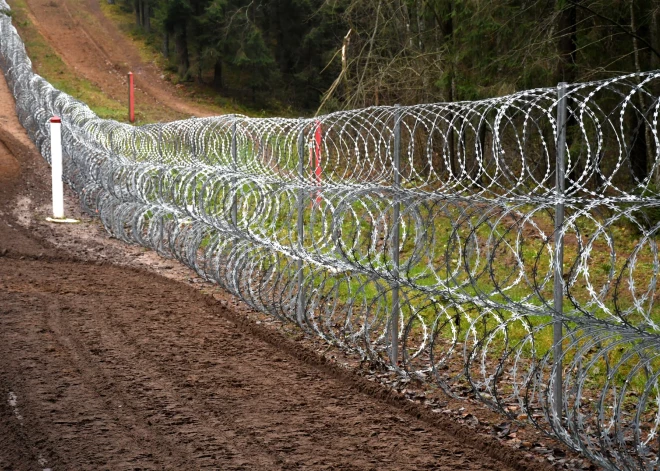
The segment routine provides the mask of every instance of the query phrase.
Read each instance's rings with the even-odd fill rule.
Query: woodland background
[[[552,86],[561,81],[587,81],[626,73],[660,68],[659,0],[221,0],[108,0],[135,14],[135,27],[161,49],[179,79],[204,82],[221,94],[259,105],[275,100],[293,109],[325,112],[381,104],[411,104],[429,102],[469,100],[506,94],[523,89]]]

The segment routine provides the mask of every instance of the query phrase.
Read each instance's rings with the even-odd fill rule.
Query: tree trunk
[[[449,112],[448,119],[449,123],[447,133],[447,142],[449,162],[449,171],[453,177],[457,177],[456,160],[455,131],[454,129],[455,125],[454,121],[455,117],[454,113]],[[455,99],[455,78],[452,70],[451,74],[449,92],[449,102],[453,102]]]
[[[558,31],[559,37],[557,47],[558,54],[557,75],[557,82],[561,82],[574,83],[577,79],[578,72],[577,63],[577,9],[575,3],[566,3],[563,9],[560,11],[558,21]],[[577,181],[582,173],[582,165],[577,156],[572,157],[573,167],[567,170],[568,174],[568,180],[567,184],[569,187]],[[566,129],[566,144],[569,151],[572,145],[573,137],[573,130],[577,124],[575,116],[569,110],[567,114]],[[563,3],[562,0],[557,0],[557,3]],[[559,127],[565,123],[558,123]],[[580,0],[575,0],[578,4]]]
[[[218,56],[215,63],[214,68],[213,87],[217,90],[222,90],[223,86],[223,82],[222,71],[223,73],[222,59]]]
[[[448,101],[452,102],[456,100],[455,67],[456,63],[455,54],[456,56],[454,36],[454,23],[453,21],[455,10],[454,0],[450,0],[449,5],[450,9],[445,21],[444,29],[444,34],[447,42],[450,46],[450,75],[449,80]],[[452,112],[448,117],[449,122],[448,139],[447,143],[449,155],[449,170],[452,176],[456,177],[456,157],[454,131],[452,126],[454,117]]]
[[[144,26],[146,33],[150,33],[151,31],[150,15],[151,15],[149,0],[144,0]]]
[[[411,49],[415,48],[414,47],[414,41],[411,32],[410,15],[407,6],[405,2],[399,2],[399,10],[400,8],[405,34],[405,45]]]
[[[641,182],[648,176],[647,164],[653,160],[651,149],[647,145],[651,140],[650,130],[646,123],[647,117],[647,109],[645,97],[641,91],[638,94],[639,106],[642,116],[637,115],[637,128],[638,130],[635,141],[632,146],[630,157],[632,170],[635,178]],[[637,36],[633,36],[633,48],[636,73],[641,73],[640,53]],[[630,0],[630,6],[631,30],[633,34],[637,34],[637,25],[634,5],[634,1]],[[635,80],[639,83],[639,77]]]
[[[134,0],[133,4],[134,8],[135,18],[136,22],[136,26],[141,27],[140,7],[141,0]]]
[[[280,6],[280,2],[272,2],[272,8],[275,10],[270,12],[275,20],[275,17],[277,22],[276,33],[276,40],[279,46],[277,47],[275,52],[279,69],[284,74],[290,73],[291,65],[289,62],[286,48],[284,46],[286,39],[287,31],[285,26],[287,23],[289,12]]]
[[[165,30],[163,37],[163,44],[162,53],[165,58],[169,58],[169,51],[170,47],[169,42],[170,37],[169,35],[169,31]]]
[[[417,25],[418,43],[418,47],[420,51],[424,51],[424,47],[423,38],[425,30],[424,11],[424,2],[421,0],[415,0],[416,13]]]
[[[650,28],[651,44],[656,50],[660,50],[659,40],[660,38],[658,30],[658,17],[660,6],[660,1],[656,0],[652,0],[652,4]],[[660,59],[655,53],[651,53],[651,66],[652,70],[657,70],[660,66]]]
[[[341,56],[341,61],[342,67],[340,75],[342,78],[343,91],[345,97],[350,97],[351,91],[349,82],[348,77],[348,49],[350,45],[350,36],[352,31],[350,28],[343,40]]]
[[[177,54],[178,70],[179,76],[183,79],[187,78],[189,67],[189,55],[188,51],[186,27],[185,24],[176,26],[175,33],[175,46]]]
[[[205,83],[203,81],[203,62],[201,59],[201,54],[198,52],[196,55],[197,59],[196,64],[196,77],[195,79],[197,83],[201,84]]]
[[[559,58],[557,72],[557,82],[565,82],[572,83],[576,81],[577,73],[576,57],[577,53],[577,9],[574,3],[566,3],[565,7],[559,12],[558,31],[559,36],[558,45],[558,52]],[[564,3],[560,0],[556,0],[560,3]]]

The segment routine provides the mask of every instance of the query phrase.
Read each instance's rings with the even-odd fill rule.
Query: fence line
[[[65,179],[78,194],[85,211],[98,215],[109,233],[127,242],[139,244],[178,259],[262,311],[297,324],[304,330],[405,374],[436,382],[452,395],[471,393],[508,416],[528,421],[608,469],[655,469],[658,465],[660,414],[660,312],[656,304],[659,264],[656,236],[660,226],[660,169],[658,127],[660,72],[634,74],[602,81],[531,90],[482,101],[371,108],[333,113],[313,119],[254,118],[232,115],[136,127],[97,117],[86,105],[61,92],[35,73],[8,14],[0,14],[0,64],[15,98],[18,117],[44,158],[50,161],[48,118],[62,116]]]

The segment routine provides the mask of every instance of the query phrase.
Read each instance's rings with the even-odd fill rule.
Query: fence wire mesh
[[[334,113],[312,119],[254,118],[232,115],[135,127],[98,117],[86,106],[34,74],[23,44],[12,25],[7,3],[0,1],[0,65],[15,97],[17,116],[46,160],[50,159],[48,119],[55,114],[62,117],[65,180],[76,191],[86,212],[97,215],[113,236],[179,260],[256,308],[403,374],[438,383],[451,395],[471,393],[508,416],[528,421],[608,469],[657,469],[660,441],[660,309],[657,302],[660,167],[658,131],[660,71],[548,89],[536,89],[481,101],[370,108]]]

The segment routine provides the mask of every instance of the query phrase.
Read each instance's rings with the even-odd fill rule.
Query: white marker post
[[[47,218],[49,222],[68,223],[78,222],[77,220],[65,218],[64,213],[63,186],[62,175],[63,171],[62,154],[61,129],[61,117],[54,116],[50,119],[51,145],[52,190],[53,218]]]
[[[52,188],[53,212],[53,218],[58,219],[64,219],[63,185],[62,178],[62,157],[61,134],[61,118],[55,116],[50,119],[51,143]]]

